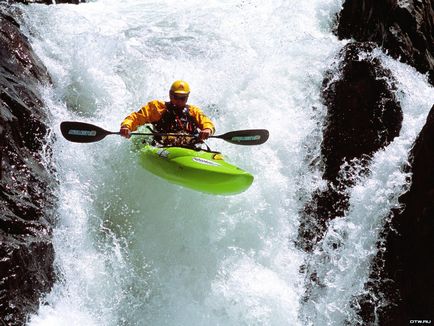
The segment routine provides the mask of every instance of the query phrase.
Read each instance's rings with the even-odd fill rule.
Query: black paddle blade
[[[222,135],[216,136],[211,137],[223,139],[231,143],[241,145],[257,145],[265,143],[269,139],[269,134],[268,130],[262,129],[254,129],[250,130],[242,130],[229,132]]]
[[[65,121],[60,124],[60,128],[63,136],[68,140],[72,142],[85,143],[95,142],[103,139],[108,135],[113,133],[91,124],[81,122]]]

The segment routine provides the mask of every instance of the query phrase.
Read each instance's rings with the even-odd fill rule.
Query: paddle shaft
[[[86,143],[100,141],[108,135],[120,135],[120,132],[107,131],[100,127],[87,123],[71,121],[65,121],[61,123],[60,128],[63,136],[68,140],[73,142]],[[255,129],[251,130],[244,130],[232,131],[221,135],[211,136],[208,138],[218,138],[234,144],[243,145],[258,145],[266,142],[269,136],[269,132],[264,129]],[[143,133],[138,132],[129,134],[132,136],[163,136],[184,137],[195,138],[195,136],[172,133]]]

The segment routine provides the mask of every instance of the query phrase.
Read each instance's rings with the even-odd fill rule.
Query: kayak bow
[[[160,148],[149,145],[145,145],[140,151],[140,162],[143,167],[150,172],[172,183],[198,191],[212,194],[223,195],[231,195],[240,193],[248,189],[252,183],[254,178],[251,174],[237,167],[226,162],[220,153],[179,147],[166,147]]]

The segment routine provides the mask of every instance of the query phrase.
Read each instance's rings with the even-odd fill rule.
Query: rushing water
[[[425,78],[409,67],[389,58],[379,51],[377,55],[397,78],[404,119],[401,135],[384,150],[376,153],[371,166],[372,173],[351,190],[350,209],[345,217],[332,222],[329,231],[314,253],[306,254],[295,247],[300,210],[312,191],[322,184],[319,169],[312,169],[312,163],[318,156],[325,110],[320,100],[320,89],[324,73],[332,64],[343,45],[331,32],[335,15],[340,9],[343,0],[281,1],[240,0],[236,1],[103,0],[84,4],[48,6],[34,5],[23,7],[25,24],[33,46],[53,76],[54,87],[43,91],[52,118],[54,154],[59,182],[57,214],[54,242],[59,279],[37,314],[31,317],[30,325],[344,325],[346,320],[356,324],[357,318],[350,306],[352,297],[361,293],[369,271],[369,264],[376,251],[375,243],[388,212],[405,186],[405,176],[400,169],[434,99]],[[113,135],[93,144],[68,143],[60,134],[58,124],[64,120],[86,121],[116,131],[123,118],[151,99],[167,99],[169,84],[176,79],[186,79],[192,87],[190,102],[200,106],[215,122],[218,134],[237,129],[267,128],[271,134],[268,143],[255,147],[236,146],[216,139],[207,142],[212,148],[223,152],[228,160],[255,175],[254,185],[243,194],[229,197],[207,195],[171,185],[143,170],[137,163],[137,154],[127,140]],[[308,278],[302,267],[305,263],[315,269],[324,285],[310,288],[310,296],[304,301]],[[337,240],[341,245],[337,250],[329,245]]]

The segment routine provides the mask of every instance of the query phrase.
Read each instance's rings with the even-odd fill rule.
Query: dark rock
[[[407,193],[400,197],[400,202],[404,207],[403,211],[393,210],[378,244],[379,253],[372,263],[370,278],[366,285],[366,294],[354,299],[353,305],[359,312],[365,324],[376,322],[381,325],[406,325],[412,320],[434,320],[434,282],[432,276],[434,268],[434,106],[428,117],[427,122],[414,145],[409,158],[411,165],[406,168],[408,172],[412,172],[411,187]],[[372,41],[381,46],[393,57],[411,65],[423,73],[428,73],[430,83],[434,85],[434,3],[430,0],[347,0],[344,4],[336,34],[341,38],[353,38],[359,41]]]
[[[430,82],[434,85],[434,3],[430,0],[408,0],[404,1],[392,0],[346,0],[341,11],[337,32],[339,38],[344,39],[353,38],[358,41],[371,41],[381,46],[393,56],[411,65],[422,73],[428,73]]]
[[[430,112],[425,125],[418,137],[410,154],[410,167],[406,168],[412,172],[411,188],[399,200],[403,207],[403,211],[393,211],[393,216],[383,234],[385,242],[378,245],[382,249],[377,256],[371,269],[370,282],[366,284],[367,294],[363,297],[356,299],[361,307],[359,311],[365,321],[372,319],[374,313],[378,316],[381,325],[393,325],[408,324],[409,320],[434,320],[434,280],[433,276],[434,266],[434,127],[434,105]]]
[[[49,155],[49,147],[45,140],[48,132],[47,119],[38,89],[43,84],[50,83],[50,78],[45,67],[33,52],[27,40],[20,32],[18,25],[3,7],[0,11],[0,219],[0,320],[7,325],[22,325],[28,314],[37,311],[41,294],[50,290],[54,280],[53,262],[54,256],[51,238],[50,209],[54,201],[52,188],[54,184]]]
[[[391,74],[371,53],[376,46],[372,43],[349,43],[341,52],[341,63],[337,70],[330,70],[326,75],[323,85],[322,94],[327,110],[326,124],[323,131],[322,158],[324,165],[324,171],[323,178],[329,182],[326,189],[316,191],[313,195],[312,200],[307,203],[302,214],[301,224],[299,230],[299,243],[306,250],[311,251],[313,247],[322,237],[330,219],[343,216],[348,207],[348,201],[347,190],[359,179],[368,173],[367,166],[373,153],[390,143],[399,133],[402,121],[402,112],[394,94],[395,90]]]
[[[327,114],[327,123],[324,133],[324,139],[322,145],[322,153],[325,163],[324,179],[335,183],[341,166],[345,161],[349,162],[355,158],[359,159],[366,155],[370,155],[391,142],[399,133],[402,121],[402,111],[394,95],[395,89],[390,71],[383,67],[379,61],[370,54],[375,47],[373,43],[351,43],[344,47],[342,54],[343,63],[339,72],[343,77],[335,81],[336,71],[329,71],[326,75],[323,85],[323,97],[328,109]]]

